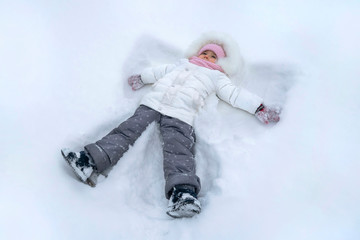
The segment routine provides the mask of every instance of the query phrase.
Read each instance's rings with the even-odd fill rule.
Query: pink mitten
[[[137,90],[144,86],[144,84],[142,80],[141,79],[141,75],[133,75],[128,78],[128,83],[132,88],[133,91]]]
[[[262,104],[261,104],[259,108],[257,110],[255,114],[255,115],[262,123],[267,124],[270,122],[278,122],[280,119],[279,114],[280,116],[281,111],[279,107],[267,107]]]

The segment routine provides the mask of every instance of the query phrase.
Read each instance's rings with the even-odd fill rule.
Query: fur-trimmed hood
[[[199,38],[192,42],[185,53],[185,58],[189,58],[193,56],[197,56],[200,49],[205,45],[210,43],[214,43],[220,45],[225,50],[226,56],[218,60],[217,64],[221,66],[227,75],[228,74],[230,78],[238,73],[243,71],[244,66],[244,62],[242,57],[237,43],[228,35],[224,33],[214,32],[207,32],[202,34]]]

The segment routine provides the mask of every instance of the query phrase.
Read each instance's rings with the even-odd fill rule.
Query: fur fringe
[[[244,69],[244,61],[240,52],[238,45],[235,40],[234,40],[228,35],[224,33],[216,32],[207,32],[202,34],[199,38],[192,42],[185,53],[185,58],[189,58],[193,56],[197,56],[198,52],[201,48],[203,46],[210,43],[214,43],[222,46],[227,56],[218,60],[217,64],[221,66],[224,70],[226,74],[227,74],[231,77],[243,71]]]

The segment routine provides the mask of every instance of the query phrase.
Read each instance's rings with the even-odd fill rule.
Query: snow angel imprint
[[[166,213],[172,217],[190,217],[201,212],[201,204],[197,197],[201,187],[200,179],[196,174],[194,146],[196,137],[193,127],[193,123],[199,109],[205,104],[205,99],[214,92],[222,100],[228,103],[236,109],[240,109],[252,114],[265,124],[279,121],[279,111],[268,107],[263,103],[263,99],[247,90],[237,86],[231,81],[231,77],[235,75],[242,67],[242,59],[237,44],[228,35],[217,33],[205,33],[190,45],[186,57],[175,63],[144,69],[141,73],[129,77],[128,82],[132,89],[137,90],[147,84],[153,84],[151,91],[143,97],[139,106],[133,115],[101,139],[85,146],[83,150],[79,152],[63,149],[62,154],[81,181],[94,187],[98,176],[102,174],[115,165],[123,155],[135,142],[150,123],[154,122],[158,123],[163,142],[163,166],[165,181],[165,197],[170,200]]]

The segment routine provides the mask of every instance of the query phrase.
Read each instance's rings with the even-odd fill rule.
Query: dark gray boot
[[[96,172],[96,168],[90,157],[87,155],[85,151],[75,152],[74,152],[66,148],[61,150],[62,155],[69,165],[70,165],[74,172],[77,177],[83,182],[91,186],[91,187],[95,187],[96,186],[97,178],[99,174]]]
[[[170,216],[176,218],[188,217],[192,217],[197,214],[201,213],[201,206],[200,202],[197,198],[195,191],[195,187],[194,187],[190,185],[178,185],[173,188],[173,189],[169,202],[168,208],[166,213]]]

